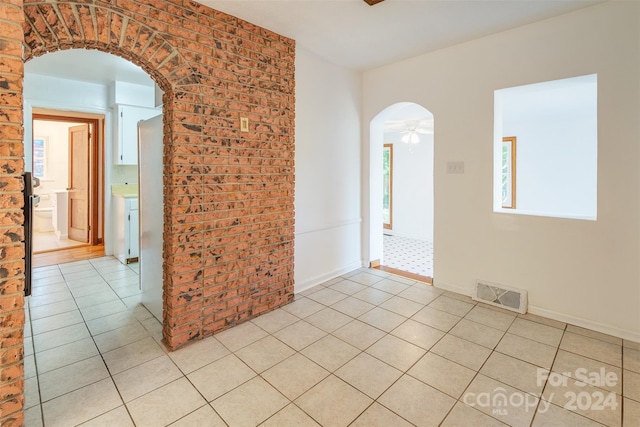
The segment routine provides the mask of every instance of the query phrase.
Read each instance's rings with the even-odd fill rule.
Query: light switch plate
[[[248,118],[244,117],[241,117],[240,120],[240,131],[243,132],[248,132],[249,130],[249,122]]]
[[[462,161],[450,161],[448,162],[447,163],[447,173],[450,174],[464,174],[464,162]]]

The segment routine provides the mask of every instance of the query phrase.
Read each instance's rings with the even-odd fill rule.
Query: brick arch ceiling
[[[59,50],[79,48],[94,49],[114,54],[129,60],[144,69],[158,84],[165,91],[171,90],[169,86],[193,83],[198,80],[187,60],[163,36],[158,30],[132,17],[125,11],[88,3],[54,2],[25,2],[24,9],[25,16],[24,29],[24,57],[25,61],[42,54]]]

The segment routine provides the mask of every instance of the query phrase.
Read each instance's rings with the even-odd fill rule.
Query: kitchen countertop
[[[138,184],[115,184],[111,186],[111,192],[113,196],[117,196],[125,198],[138,198]]]

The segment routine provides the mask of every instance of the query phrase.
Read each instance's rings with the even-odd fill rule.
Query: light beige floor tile
[[[479,370],[489,356],[492,351],[487,348],[479,345],[451,335],[445,335],[437,344],[432,347],[430,351],[443,357],[474,370]]]
[[[74,300],[66,300],[58,302],[31,308],[30,311],[31,320],[35,320],[64,313],[71,311],[77,310],[78,308]]]
[[[566,323],[550,319],[544,317],[529,313],[523,314],[518,314],[518,318],[519,318],[531,321],[563,330],[567,327]]]
[[[84,323],[80,323],[36,335],[33,337],[34,347],[36,352],[40,352],[64,345],[73,342],[82,340],[90,337],[89,331]]]
[[[626,370],[623,370],[623,395],[640,403],[640,374],[638,373]]]
[[[360,316],[376,307],[374,305],[359,299],[353,297],[349,297],[332,305],[331,307],[336,310],[347,315],[355,318]]]
[[[230,354],[187,375],[187,377],[207,400],[211,401],[256,376],[256,373],[234,355]]]
[[[78,283],[69,283],[69,287],[73,295],[77,298],[89,296],[103,292],[107,292],[112,290],[109,285],[105,282],[101,280],[97,280],[94,282],[93,280],[89,283],[82,281]]]
[[[179,368],[186,374],[190,373],[229,354],[229,350],[225,347],[214,337],[209,337],[192,343],[175,351],[169,353],[168,355]]]
[[[422,357],[407,373],[413,377],[440,391],[445,393],[454,398],[458,399],[477,373],[470,369],[430,352]]]
[[[585,356],[591,358],[616,366],[621,367],[622,357],[622,346],[579,334],[569,332],[565,332],[560,345],[561,349]]]
[[[355,320],[337,330],[333,334],[333,335],[354,346],[363,351],[385,335],[385,332],[382,331],[358,320]]]
[[[103,304],[107,302],[114,301],[119,299],[118,295],[110,288],[102,292],[93,293],[88,295],[83,296],[79,296],[76,294],[74,294],[76,303],[80,309],[100,304]]]
[[[68,289],[64,289],[54,293],[54,292],[36,296],[37,295],[33,295],[29,298],[28,303],[31,308],[43,305],[62,301],[74,298]]]
[[[148,331],[138,322],[131,323],[123,327],[94,336],[94,340],[101,353],[105,353],[140,340],[150,335]]]
[[[24,365],[24,375],[25,379],[36,377],[37,371],[36,372],[35,356],[33,355],[28,355],[30,356],[25,356],[23,361]]]
[[[129,369],[113,376],[114,381],[124,401],[129,402],[157,388],[161,387],[182,377],[182,374],[168,356],[164,355]]]
[[[445,417],[450,410],[455,405],[455,400],[443,393],[409,376],[404,375],[383,394],[377,401],[395,413],[401,416],[415,425],[438,425]],[[428,404],[428,410],[425,409]]]
[[[496,348],[496,350],[502,353],[530,363],[546,369],[550,369],[556,353],[557,348],[508,333],[507,332]]]
[[[80,425],[83,427],[109,427],[113,426],[124,427],[135,427],[124,405],[105,413]]]
[[[267,336],[235,352],[235,355],[245,362],[251,368],[259,374],[294,354],[294,350],[277,339],[272,336]]]
[[[288,398],[293,400],[317,384],[331,373],[297,352],[296,354],[268,370],[262,373],[262,377],[265,379]]]
[[[301,396],[293,402],[320,424],[325,427],[340,426],[346,426],[362,413],[373,401],[367,396],[336,377],[331,375],[318,384]]]
[[[128,308],[120,299],[116,300],[94,305],[80,309],[85,321],[91,320],[128,310]]]
[[[235,351],[263,338],[268,335],[265,331],[251,322],[246,322],[226,330],[216,335],[217,340],[231,351]]]
[[[602,424],[596,422],[588,418],[544,401],[542,401],[535,415],[532,425],[532,427],[554,427],[561,426],[584,427],[602,427]]]
[[[204,399],[187,379],[184,377],[175,381],[142,396],[128,403],[127,406],[132,417],[137,427],[167,425],[181,418],[206,404]]]
[[[379,360],[365,353],[361,353],[335,372],[335,375],[342,379],[349,384],[355,387],[373,399],[377,398],[402,375],[402,372]]]
[[[301,353],[330,372],[334,371],[356,356],[361,350],[331,335],[327,335],[309,346],[302,350]]]
[[[75,310],[41,319],[33,320],[31,324],[34,335],[40,334],[84,322],[79,310]]]
[[[43,427],[42,416],[42,409],[40,405],[37,405],[24,410],[24,427]]]
[[[367,288],[367,286],[355,282],[350,280],[340,280],[339,282],[332,284],[329,288],[343,293],[349,295],[351,295]]]
[[[538,397],[541,396],[548,370],[544,370],[537,366],[498,352],[493,352],[483,366],[480,371],[484,375],[520,390],[534,395]]]
[[[460,402],[457,402],[440,427],[454,427],[471,426],[494,427],[503,427],[507,425],[475,409]]]
[[[427,350],[431,348],[435,343],[443,337],[445,333],[441,331],[413,320],[409,319],[393,330],[391,334],[395,336]]]
[[[322,284],[318,284],[304,290],[296,293],[296,296],[306,297],[321,290],[326,288]]]
[[[91,357],[99,354],[98,350],[90,337],[82,340],[73,342],[65,345],[48,350],[39,352],[36,355],[38,373],[41,374]]]
[[[509,333],[543,343],[551,346],[558,347],[562,338],[563,332],[561,329],[556,328],[520,318],[516,318],[508,331]]]
[[[371,287],[385,292],[390,293],[395,295],[409,288],[411,286],[409,285],[398,281],[394,278],[386,278],[370,286]]]
[[[637,426],[640,421],[640,402],[635,401],[624,397],[623,402],[623,426],[628,427],[633,426],[635,422]]]
[[[400,297],[411,300],[418,303],[425,305],[430,303],[436,299],[441,295],[441,291],[436,289],[431,286],[423,284],[417,284],[412,286],[398,294]]]
[[[561,350],[559,350],[556,356],[551,370],[560,374],[568,375],[565,373],[569,373],[571,378],[582,379],[592,376],[590,384],[618,394],[622,393],[622,371],[620,368],[583,356]]]
[[[623,347],[632,349],[640,351],[640,343],[628,340],[623,340]]]
[[[69,392],[99,381],[109,377],[109,373],[101,357],[95,356],[39,375],[39,381],[41,397],[42,401],[45,402]]]
[[[321,304],[308,298],[302,297],[300,295],[296,295],[295,301],[282,307],[282,309],[300,318],[304,318],[324,308],[325,307]]]
[[[611,392],[607,392],[583,383],[578,384],[576,380],[564,377],[567,381],[548,382],[543,393],[543,399],[565,409],[572,411],[608,426],[620,426],[622,419],[622,398]]]
[[[623,341],[621,338],[599,332],[577,326],[573,325],[567,325],[566,331],[569,332],[589,337],[594,338],[614,344],[618,345],[622,345]]]
[[[424,307],[424,305],[407,299],[395,296],[381,304],[380,307],[406,317],[411,317],[417,312]]]
[[[326,335],[326,333],[320,329],[302,320],[297,322],[275,333],[274,336],[282,341],[286,344],[298,351],[306,347]]]
[[[370,286],[384,279],[377,275],[371,273],[367,270],[364,271],[349,277],[349,280],[368,286]]]
[[[413,315],[412,319],[440,330],[447,332],[459,322],[461,318],[443,311],[427,306]]]
[[[290,404],[284,408],[261,424],[259,425],[262,427],[298,427],[302,426],[309,427],[321,427],[315,421],[294,404]]]
[[[627,347],[623,347],[623,367],[628,370],[633,371],[640,374],[640,351],[632,349]]]
[[[242,427],[252,427],[259,424],[276,413],[289,404],[289,400],[260,377],[256,377],[237,388],[213,401],[211,405],[228,425]]]
[[[329,333],[334,331],[339,328],[352,321],[351,317],[333,309],[328,307],[305,318],[305,321]]]
[[[374,305],[378,305],[393,297],[395,295],[373,288],[368,288],[361,291],[354,294],[353,293],[353,297],[357,298]]]
[[[43,404],[44,423],[48,427],[54,427],[59,426],[63,427],[80,424],[112,410],[122,405],[122,401],[119,396],[112,380],[108,378],[56,398]]]
[[[150,336],[141,340],[116,349],[103,354],[103,357],[112,375],[113,375],[156,358],[165,354],[163,349]]]
[[[350,427],[411,427],[412,425],[407,421],[378,403],[374,402],[371,406],[350,425]]]
[[[91,334],[94,336],[117,329],[121,328],[133,323],[137,323],[139,320],[134,310],[128,310],[88,321],[87,322],[87,326]]]
[[[269,333],[273,333],[299,320],[296,316],[286,311],[279,309],[277,309],[253,319],[252,322],[253,323]]]
[[[359,320],[384,331],[389,332],[396,328],[406,320],[406,317],[402,316],[379,307],[377,307],[357,318]]]
[[[474,306],[474,304],[454,298],[447,296],[440,296],[430,303],[429,306],[436,309],[461,317],[465,316]]]
[[[453,335],[486,347],[492,349],[499,343],[504,334],[504,332],[500,330],[478,323],[469,320],[465,318],[461,320],[448,332]]]
[[[529,426],[534,415],[539,402],[538,398],[530,394],[521,391],[502,383],[480,374],[478,374],[464,393],[461,399],[462,402],[513,427],[525,427]]]
[[[475,305],[476,303],[470,296],[450,291],[444,291],[441,295],[445,296],[469,303]]]
[[[467,319],[499,330],[506,331],[511,325],[516,317],[516,313],[507,313],[502,311],[493,310],[477,305],[464,317]]]
[[[306,296],[311,299],[319,303],[324,305],[329,306],[347,297],[347,295],[341,292],[336,291],[328,288],[325,288]]]
[[[367,353],[400,370],[404,372],[427,352],[423,349],[398,338],[391,335],[386,335],[366,350]]]
[[[40,405],[40,396],[39,389],[38,380],[35,376],[31,378],[25,379],[24,384],[24,409],[30,408],[36,405]]]
[[[178,420],[170,425],[172,427],[192,427],[196,426],[219,427],[227,427],[227,425],[215,412],[211,406],[208,404],[204,406]]]

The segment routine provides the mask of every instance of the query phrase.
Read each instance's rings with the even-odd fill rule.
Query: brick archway
[[[182,3],[165,0],[126,0],[110,3],[95,1],[40,1],[2,0],[0,15],[0,189],[2,196],[0,231],[0,321],[3,331],[0,349],[0,425],[21,425],[23,420],[23,327],[24,241],[20,175],[24,169],[22,95],[24,61],[51,51],[76,48],[96,49],[122,57],[142,67],[165,91],[164,106],[164,218],[163,271],[164,309],[163,336],[168,346],[173,349],[207,336],[290,302],[293,297],[294,193],[294,128],[295,110],[294,77],[295,41],[191,1]],[[249,132],[240,132],[240,117],[249,119]]]

